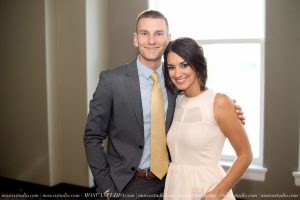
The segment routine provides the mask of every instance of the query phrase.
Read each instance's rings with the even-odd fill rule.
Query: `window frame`
[[[265,82],[265,75],[264,58],[265,42],[264,38],[260,38],[258,39],[222,39],[202,40],[196,40],[200,45],[207,44],[243,44],[247,43],[248,44],[255,43],[259,43],[261,48],[261,61],[260,66],[261,64],[260,73],[260,89],[261,87],[260,94],[260,107],[261,105],[260,112],[260,124],[259,143],[260,141],[259,148],[259,157],[257,158],[253,158],[252,164],[258,165],[262,166],[263,162],[263,150],[264,130],[264,102],[265,86],[264,88]],[[221,161],[228,161],[232,162],[235,160],[236,156],[221,155]],[[247,113],[245,113],[246,117]],[[247,120],[246,118],[246,122],[247,124]]]

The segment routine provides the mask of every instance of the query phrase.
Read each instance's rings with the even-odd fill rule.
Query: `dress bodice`
[[[213,89],[209,89],[195,97],[189,98],[184,95],[184,93],[179,94],[176,101],[176,108],[172,125],[167,136],[167,141],[173,163],[183,165],[207,167],[218,167],[226,137],[221,131],[217,123],[214,119],[213,110],[213,104],[216,93]]]

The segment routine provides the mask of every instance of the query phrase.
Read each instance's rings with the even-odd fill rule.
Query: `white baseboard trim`
[[[265,181],[265,177],[267,170],[267,168],[261,167],[263,166],[251,164],[241,178],[241,179],[248,180],[258,181],[262,182]],[[228,173],[227,172],[231,166],[232,166],[233,162],[227,161],[220,161],[219,165],[220,164],[222,166],[226,173]],[[300,180],[300,174],[299,176],[299,182]]]
[[[300,172],[293,172],[292,175],[294,176],[295,180],[295,184],[296,186],[300,186]]]

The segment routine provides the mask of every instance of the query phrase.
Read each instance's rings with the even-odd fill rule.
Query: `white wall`
[[[1,96],[0,113],[0,157],[1,161],[0,168],[0,176],[44,185],[48,185],[50,180],[49,163],[47,116],[46,68],[45,43],[45,24],[44,1],[21,1],[12,0],[8,1],[0,1],[0,25],[1,29],[0,42],[0,92]]]

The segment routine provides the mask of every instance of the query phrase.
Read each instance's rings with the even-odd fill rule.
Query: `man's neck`
[[[154,71],[156,71],[159,67],[161,64],[161,58],[157,60],[150,60],[152,61],[144,59],[140,54],[139,59],[139,61],[145,66]]]

